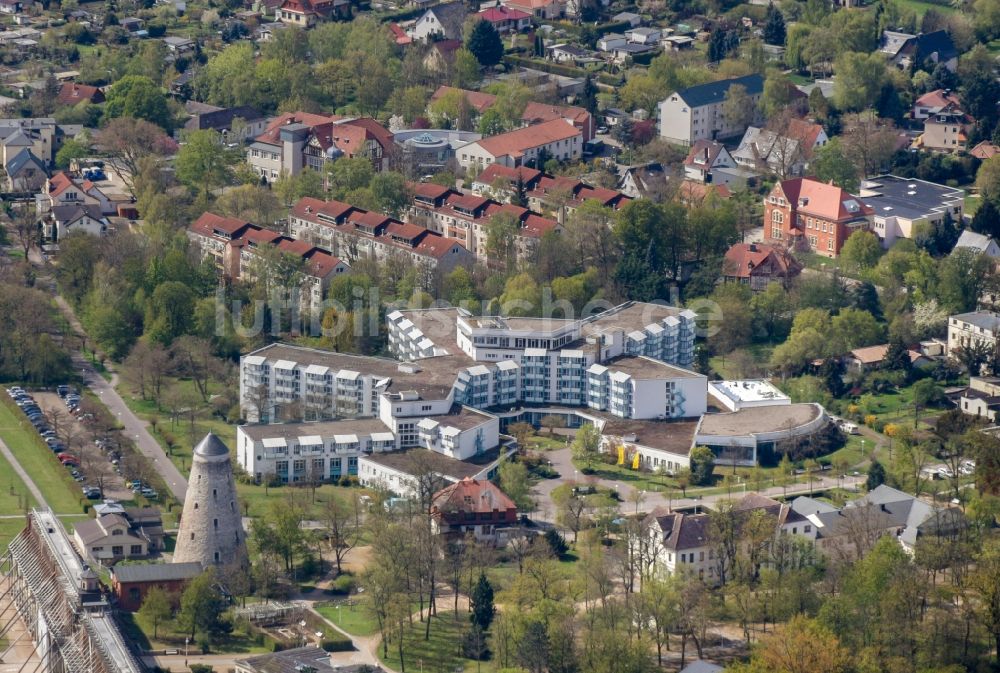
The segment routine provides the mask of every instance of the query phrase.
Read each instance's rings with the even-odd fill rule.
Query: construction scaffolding
[[[0,558],[0,573],[3,577],[1,600],[9,606],[0,614],[0,636],[5,635],[17,619],[22,623],[33,641],[37,663],[27,671],[28,660],[17,673],[144,673],[144,668],[128,647],[107,610],[107,604],[98,589],[96,574],[85,565],[76,553],[62,524],[50,510],[33,510],[27,514],[27,525],[11,542],[5,555]]]

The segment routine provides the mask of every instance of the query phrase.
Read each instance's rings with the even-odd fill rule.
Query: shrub
[[[568,551],[568,546],[563,536],[553,529],[550,529],[545,533],[544,538],[546,542],[555,556],[560,557],[564,556]]]
[[[328,652],[333,652],[350,651],[355,649],[351,639],[338,633],[335,633],[323,638],[321,644],[321,648]]]
[[[213,667],[209,665],[195,663],[190,665],[191,673],[214,673]]]
[[[349,594],[356,587],[356,580],[351,574],[342,574],[333,581],[329,589],[330,593],[345,594]]]

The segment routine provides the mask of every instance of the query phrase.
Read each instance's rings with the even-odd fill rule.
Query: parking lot
[[[85,408],[75,414],[71,413],[66,401],[55,392],[29,391],[28,394],[42,414],[45,423],[36,428],[44,440],[62,462],[65,469],[71,473],[83,492],[88,488],[94,489],[88,497],[93,500],[104,498],[128,500],[134,498],[133,494],[117,470],[118,453],[106,437],[105,429],[99,427],[93,414],[87,412]],[[97,445],[97,439],[107,448]],[[30,401],[26,407],[33,409]]]

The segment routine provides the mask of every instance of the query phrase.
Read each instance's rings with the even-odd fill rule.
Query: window
[[[131,545],[130,550],[130,554],[133,555],[141,555],[142,553],[142,549],[141,545]]]
[[[113,546],[112,549],[112,555],[117,556],[122,556],[123,554],[123,546],[118,545],[120,546]]]
[[[778,210],[772,210],[772,222],[777,224],[783,223],[783,213]]]
[[[828,251],[833,251],[834,249],[834,241],[832,238],[827,240],[827,247]]]
[[[807,533],[811,533],[812,529],[812,526],[810,525],[805,525],[804,528],[804,533],[809,534]]]

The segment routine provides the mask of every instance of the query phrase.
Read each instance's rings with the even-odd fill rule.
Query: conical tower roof
[[[229,451],[227,447],[218,436],[210,432],[201,440],[194,450],[194,454],[205,457],[214,457],[228,455]]]

